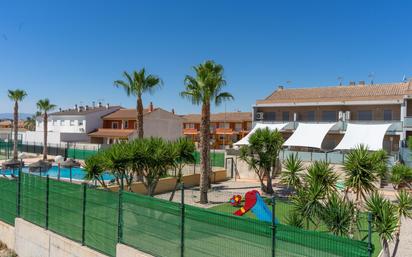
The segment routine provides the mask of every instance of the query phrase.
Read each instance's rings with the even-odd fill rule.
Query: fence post
[[[45,219],[46,217],[45,224],[46,222],[45,226],[46,230],[48,230],[49,222],[49,184],[50,180],[49,179],[49,175],[47,175],[46,178],[46,215]]]
[[[272,199],[272,222],[271,226],[272,232],[272,257],[275,257],[275,250],[276,232],[275,215],[275,196],[273,196]]]
[[[184,196],[184,183],[181,183],[181,201],[180,205],[181,215],[181,222],[180,226],[181,238],[180,243],[181,257],[184,257],[184,231],[185,213]]]
[[[85,183],[83,183],[82,186],[83,195],[82,202],[82,236],[81,242],[84,247],[85,244],[85,223],[86,213],[85,215],[86,209],[86,192],[87,184]]]
[[[122,186],[119,191],[118,196],[118,239],[118,243],[120,243],[122,242],[123,232],[122,234],[123,222],[123,212],[122,208],[123,194],[123,183]],[[121,177],[121,178],[123,182],[123,174]]]
[[[20,165],[18,173],[17,190],[17,197],[16,216],[19,217],[20,217],[20,211],[21,195],[21,181],[22,169]]]
[[[368,216],[368,256],[371,257],[372,255],[372,241],[371,243],[372,237],[372,215],[369,211]]]

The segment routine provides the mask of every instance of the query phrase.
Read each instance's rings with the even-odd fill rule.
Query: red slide
[[[245,205],[235,212],[234,211],[234,215],[241,216],[242,216],[247,212],[252,209],[255,205],[257,200],[256,199],[256,194],[260,194],[259,193],[257,190],[253,190],[248,192],[245,194]]]

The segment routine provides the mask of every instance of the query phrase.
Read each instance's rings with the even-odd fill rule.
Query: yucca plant
[[[351,221],[354,214],[354,207],[352,202],[344,201],[338,194],[332,193],[328,198],[322,211],[320,215],[321,219],[328,229],[332,233],[339,236],[348,236],[350,232]]]
[[[303,163],[301,159],[299,159],[297,152],[296,154],[292,154],[287,157],[283,162],[284,170],[281,175],[281,183],[294,190],[302,185],[301,179],[302,173],[304,169]]]
[[[412,179],[412,169],[404,164],[398,163],[392,167],[392,169],[390,179],[390,181],[395,189],[397,190],[401,188],[402,187],[411,187]]]
[[[333,193],[337,192],[336,184],[339,178],[337,174],[333,169],[329,162],[325,161],[316,161],[307,168],[307,174],[304,178],[305,183],[308,185],[318,182],[324,189],[326,195],[329,195]]]
[[[87,159],[85,162],[84,171],[85,169],[85,177],[83,177],[87,180],[94,180],[98,181],[100,185],[104,188],[108,188],[104,180],[103,176],[105,171],[103,165],[102,166],[101,156],[98,154]]]

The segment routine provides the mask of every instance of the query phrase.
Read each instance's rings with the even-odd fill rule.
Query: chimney
[[[154,109],[153,104],[154,103],[150,102],[149,107],[149,112],[152,112]]]
[[[100,108],[102,107],[102,103],[100,101],[98,104],[99,109]]]
[[[175,115],[175,111],[173,107],[171,111],[173,115],[174,113]]]
[[[89,110],[89,106],[87,104],[85,107],[85,110]]]
[[[78,111],[78,105],[76,103],[74,109],[76,111]]]
[[[280,85],[278,85],[278,87],[277,91],[280,91],[284,89],[284,86]]]
[[[62,112],[62,108],[59,108],[59,112]]]
[[[349,81],[349,86],[355,86],[356,84],[356,82],[354,81]]]
[[[93,100],[92,105],[93,110],[96,106],[95,105],[95,101],[94,102]]]
[[[109,103],[106,104],[106,109],[109,109],[110,107]]]
[[[365,81],[361,80],[363,81],[359,81],[359,85],[365,85],[366,84]]]

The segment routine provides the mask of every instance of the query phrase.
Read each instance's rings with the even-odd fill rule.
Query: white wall
[[[47,137],[48,144],[62,144],[66,142],[89,142],[89,138],[87,134],[85,133],[73,133],[53,132],[49,131],[48,134],[48,139]],[[23,143],[27,143],[25,142],[32,143],[43,144],[44,132],[40,131],[28,131],[23,134]]]

